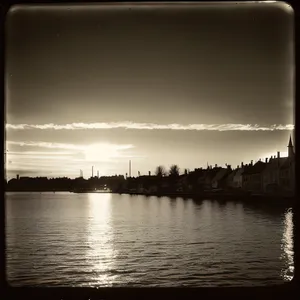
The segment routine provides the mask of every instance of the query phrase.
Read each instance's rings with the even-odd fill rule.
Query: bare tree
[[[155,171],[156,176],[161,177],[162,177],[166,175],[166,171],[164,167],[165,166],[161,166],[161,165],[157,167]]]
[[[169,175],[172,177],[178,177],[179,175],[179,167],[176,165],[172,165],[170,168]]]

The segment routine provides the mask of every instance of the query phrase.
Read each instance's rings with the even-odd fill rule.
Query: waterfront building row
[[[291,137],[288,144],[288,157],[281,157],[279,152],[274,156],[265,159],[264,161],[260,160],[254,163],[252,161],[248,164],[242,163],[234,169],[229,164],[224,168],[216,165],[213,167],[209,166],[205,169],[201,168],[196,169],[188,173],[178,176],[178,178],[166,177],[157,178],[157,176],[142,176],[135,178],[129,178],[126,184],[129,189],[133,192],[144,193],[152,193],[168,191],[190,193],[211,190],[237,191],[248,192],[255,194],[274,194],[293,195],[295,191],[295,152]]]

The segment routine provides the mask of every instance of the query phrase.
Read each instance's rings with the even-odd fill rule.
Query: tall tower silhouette
[[[129,160],[129,177],[131,177],[131,160]]]
[[[288,157],[293,157],[294,153],[294,149],[292,141],[292,138],[290,134],[290,136],[289,143],[287,147],[288,147]]]

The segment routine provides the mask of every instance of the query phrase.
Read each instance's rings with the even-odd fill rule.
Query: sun
[[[90,145],[85,148],[84,153],[86,161],[103,161],[107,162],[111,161],[115,158],[119,158],[123,156],[122,155],[121,151],[129,149],[133,147],[132,145],[118,145],[103,143],[97,143],[99,144],[94,144]]]
[[[85,149],[84,153],[85,155],[85,159],[88,161],[109,161],[113,158],[117,156],[117,149],[111,145],[107,144],[92,144],[94,145],[90,145]]]

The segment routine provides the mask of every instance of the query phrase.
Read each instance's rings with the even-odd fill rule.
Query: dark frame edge
[[[140,288],[136,289],[132,288],[101,288],[97,289],[89,288],[25,288],[10,287],[6,280],[5,264],[5,186],[1,191],[3,191],[0,210],[1,226],[2,251],[0,251],[0,267],[2,271],[0,274],[0,286],[1,294],[5,295],[5,299],[23,298],[40,299],[94,299],[99,298],[103,299],[124,297],[137,298],[152,298],[156,296],[165,297],[171,295],[176,298],[185,298],[201,296],[222,296],[235,297],[239,298],[245,296],[263,298],[273,296],[281,298],[296,290],[299,282],[298,268],[299,262],[299,229],[299,210],[298,191],[297,187],[294,205],[294,262],[295,266],[294,277],[291,282],[276,286],[243,288],[172,288]],[[1,18],[1,39],[0,44],[5,46],[5,18],[10,8],[15,5],[32,4],[54,4],[54,2],[49,0],[17,1],[10,0],[0,4]],[[291,5],[294,11],[294,16],[295,58],[295,65],[297,71],[299,64],[299,57],[300,33],[300,2],[296,0],[280,1]],[[2,86],[1,93],[2,106],[1,113],[1,118],[3,126],[3,138],[1,141],[1,151],[3,151],[3,168],[1,168],[1,178],[3,175],[4,185],[6,180],[5,167],[5,115],[6,111],[5,102],[5,73],[1,72],[1,82]],[[233,1],[175,1],[94,1],[92,0],[85,3],[128,3],[165,3],[188,2],[192,4],[194,2],[236,2]],[[295,76],[295,137],[296,148],[298,139],[297,135],[299,132],[296,111],[299,94],[296,87],[300,87],[300,77]],[[1,64],[5,71],[5,47],[0,47]],[[81,4],[86,2],[75,0],[71,1],[63,0],[58,4]],[[296,154],[296,178],[300,176],[300,163]],[[238,2],[248,2],[246,1],[235,1]]]

